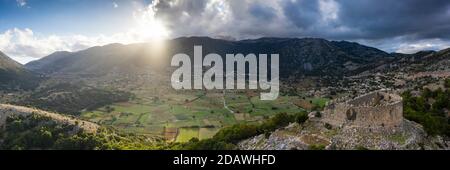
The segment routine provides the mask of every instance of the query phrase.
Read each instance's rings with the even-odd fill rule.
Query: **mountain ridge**
[[[234,41],[210,38],[211,37],[181,37],[174,39],[165,41],[168,50],[165,51],[164,56],[156,56],[153,52],[151,43],[140,43],[125,45],[115,43],[101,46],[92,47],[81,51],[69,53],[54,53],[41,59],[26,64],[25,67],[33,71],[46,74],[65,73],[79,73],[102,74],[117,69],[123,69],[124,70],[145,65],[152,66],[151,62],[144,60],[147,58],[159,58],[164,61],[167,67],[169,62],[170,57],[177,53],[185,53],[191,56],[193,55],[193,46],[198,45],[203,45],[203,54],[211,53],[213,52],[223,56],[228,53],[240,53],[247,54],[251,53],[262,54],[270,54],[277,53],[281,55],[280,64],[281,70],[280,75],[304,74],[321,75],[334,74],[338,76],[348,74],[352,71],[369,64],[373,64],[380,60],[386,60],[390,59],[391,55],[381,50],[355,43],[344,41],[330,41],[318,38],[282,38],[266,37],[257,39],[253,39]]]

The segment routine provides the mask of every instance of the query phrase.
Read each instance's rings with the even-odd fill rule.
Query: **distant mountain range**
[[[178,53],[185,53],[192,56],[194,45],[203,45],[203,55],[214,52],[224,56],[229,53],[234,54],[238,53],[247,54],[251,53],[260,54],[280,54],[280,75],[285,77],[303,75],[328,75],[339,76],[361,72],[370,67],[382,64],[390,60],[393,56],[383,51],[355,43],[343,41],[329,41],[324,39],[308,38],[299,39],[297,38],[263,38],[251,40],[230,41],[205,37],[184,37],[166,41],[165,46],[166,50],[163,52],[154,52],[154,46],[150,43],[133,44],[129,45],[114,44],[98,47],[93,47],[82,51],[74,52],[56,52],[39,60],[28,63],[24,66],[33,71],[45,74],[88,74],[101,75],[111,71],[128,72],[135,72],[147,67],[167,66],[172,56]],[[154,58],[158,58],[160,61],[155,62]]]
[[[151,70],[162,69],[166,74],[172,56],[178,53],[185,53],[193,57],[193,49],[195,45],[203,45],[203,56],[209,53],[216,53],[220,55],[241,53],[246,54],[252,53],[259,54],[280,54],[280,78],[290,78],[294,80],[302,76],[326,76],[339,77],[353,75],[377,68],[385,68],[393,63],[401,63],[406,64],[424,60],[435,62],[443,57],[425,58],[431,55],[441,55],[449,53],[444,50],[439,52],[429,51],[424,51],[412,54],[387,53],[381,50],[352,42],[342,41],[329,41],[324,39],[314,38],[264,38],[235,41],[231,41],[206,37],[183,37],[165,41],[164,45],[157,45],[150,43],[142,43],[126,45],[118,44],[111,44],[103,46],[98,46],[76,52],[59,51],[23,66],[0,52],[0,80],[2,89],[30,88],[35,86],[36,75],[40,74],[49,75],[85,75],[100,76],[113,73],[126,74],[140,74]],[[159,49],[158,46],[163,46],[164,49]]]

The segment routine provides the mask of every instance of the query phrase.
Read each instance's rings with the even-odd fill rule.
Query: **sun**
[[[146,54],[148,62],[152,63],[158,66],[163,66],[165,60],[162,59],[166,56],[168,45],[167,41],[170,35],[169,31],[166,27],[164,21],[159,18],[157,18],[155,14],[155,10],[152,6],[148,6],[145,10],[140,10],[134,13],[134,25],[132,28],[131,26],[133,38],[137,39],[143,43],[147,43]]]
[[[146,39],[153,40],[162,40],[168,37],[168,32],[167,30],[160,21],[154,20],[152,21],[141,21],[136,28],[136,31],[138,34]]]
[[[164,25],[163,21],[159,20],[155,17],[155,13],[153,9],[151,8],[146,9],[148,10],[142,11],[138,14],[134,16],[135,22],[136,20],[135,32],[145,39],[148,39],[154,41],[159,41],[164,39],[168,37],[169,36],[169,32]]]

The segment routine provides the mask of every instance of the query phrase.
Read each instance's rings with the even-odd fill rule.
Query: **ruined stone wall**
[[[362,127],[394,127],[398,126],[402,123],[403,119],[403,105],[401,97],[397,95],[386,92],[375,92],[365,95],[361,96],[349,101],[338,103],[331,103],[325,107],[323,116],[322,121],[330,124],[336,126],[346,125]]]

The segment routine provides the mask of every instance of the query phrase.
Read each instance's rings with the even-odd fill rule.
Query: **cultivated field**
[[[194,92],[184,92],[180,93],[172,92],[166,92],[157,96],[151,94],[141,90],[139,93],[135,92],[136,97],[128,102],[118,103],[97,109],[98,110],[84,112],[81,116],[81,118],[116,128],[123,131],[144,134],[162,136],[168,141],[185,142],[195,137],[201,139],[211,138],[220,128],[242,122],[258,122],[267,118],[275,114],[284,112],[289,114],[299,112],[304,110],[295,103],[301,99],[297,97],[280,96],[276,101],[260,101],[258,93],[238,92],[226,92],[225,94],[221,92],[207,92],[202,91]],[[322,106],[328,100],[319,98],[305,100],[310,104]]]

